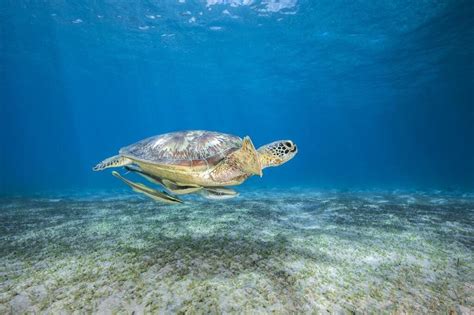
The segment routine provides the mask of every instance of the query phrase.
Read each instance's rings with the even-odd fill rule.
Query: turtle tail
[[[94,167],[93,166],[93,171],[100,171],[106,169],[106,168],[119,167],[131,164],[132,162],[133,161],[125,157],[118,155],[114,156],[106,159],[99,163]]]

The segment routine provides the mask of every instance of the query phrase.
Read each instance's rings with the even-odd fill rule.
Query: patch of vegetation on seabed
[[[177,206],[162,205],[130,195],[123,197],[112,195],[81,197],[0,198],[0,313],[79,311],[158,312],[171,313],[272,312],[283,313],[306,312],[361,312],[442,313],[451,311],[468,314],[474,308],[474,196],[469,194],[408,192],[344,192],[300,190],[289,191],[257,191],[227,202],[212,202],[196,200]]]

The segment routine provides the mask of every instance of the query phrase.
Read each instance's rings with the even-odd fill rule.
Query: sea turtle
[[[233,190],[224,186],[239,185],[252,175],[262,176],[262,170],[267,167],[281,165],[294,157],[298,151],[296,146],[291,140],[279,140],[263,146],[256,150],[250,138],[246,136],[242,139],[237,136],[216,132],[196,130],[198,131],[187,131],[173,132],[148,138],[121,149],[118,155],[106,159],[95,166],[93,170],[98,171],[114,167],[125,167],[126,170],[137,173],[154,183],[163,186],[168,192],[155,190],[140,183],[133,182],[123,177],[116,171],[111,172],[114,176],[120,179],[135,190],[155,200],[170,203],[178,203],[182,202],[176,195],[198,193],[209,199],[225,199],[239,195]]]

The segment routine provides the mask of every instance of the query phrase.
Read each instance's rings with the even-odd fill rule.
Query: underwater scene
[[[0,2],[0,293],[0,314],[474,314],[474,1],[464,0],[389,1],[234,0],[41,1],[5,0]]]

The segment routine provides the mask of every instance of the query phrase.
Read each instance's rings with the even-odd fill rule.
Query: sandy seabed
[[[249,191],[235,199],[215,202],[196,198],[177,206],[162,205],[128,193],[119,193],[0,198],[0,314],[39,313],[185,313],[189,314],[216,313],[374,313],[449,313],[470,314],[474,309],[474,194],[434,192],[348,192],[293,189]]]

